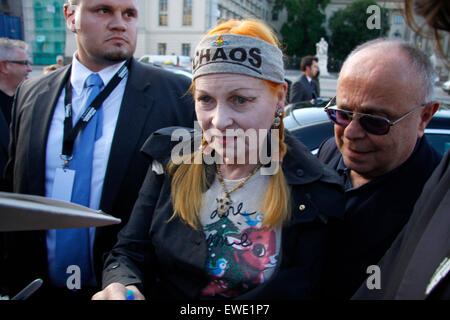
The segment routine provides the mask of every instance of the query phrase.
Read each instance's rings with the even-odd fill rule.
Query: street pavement
[[[333,98],[336,94],[337,80],[338,74],[331,74],[330,76],[324,77],[319,77],[320,85],[321,97],[328,98]],[[450,106],[450,95],[443,91],[441,87],[435,85],[435,98],[442,103],[446,104]],[[293,82],[294,82],[300,77],[301,73],[299,70],[286,70],[286,78]],[[38,76],[42,74],[44,66],[34,65],[30,78]]]

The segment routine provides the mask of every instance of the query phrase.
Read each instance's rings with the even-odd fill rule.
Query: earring
[[[279,127],[281,123],[281,119],[283,112],[283,108],[278,108],[276,112],[275,113],[275,117],[273,121],[272,127],[274,128],[278,128]]]

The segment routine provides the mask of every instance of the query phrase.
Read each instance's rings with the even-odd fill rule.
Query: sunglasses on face
[[[6,62],[18,64],[29,66],[33,65],[32,64],[30,61],[26,60],[6,60]]]
[[[422,108],[430,103],[425,103],[413,109],[405,114],[401,116],[396,120],[392,121],[384,117],[369,114],[354,112],[346,110],[339,109],[336,105],[332,105],[336,97],[334,97],[328,104],[324,109],[328,116],[331,121],[335,124],[344,127],[348,126],[352,120],[357,118],[361,127],[367,132],[371,134],[378,135],[386,135],[389,131],[391,126],[393,126],[400,121],[404,119],[409,115]]]

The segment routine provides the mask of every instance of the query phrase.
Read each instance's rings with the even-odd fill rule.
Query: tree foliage
[[[334,60],[343,61],[345,58],[356,46],[369,40],[384,36],[388,33],[390,27],[387,18],[388,11],[380,7],[381,25],[381,29],[369,29],[367,25],[367,21],[372,14],[367,12],[367,8],[372,5],[378,5],[374,0],[358,0],[353,2],[344,9],[335,12],[331,17],[328,24],[331,34],[329,50],[329,54]]]
[[[309,55],[315,55],[316,51],[315,44],[320,41],[320,37],[326,37],[326,32],[323,24],[327,18],[323,12],[330,0],[275,0],[273,11],[278,12],[286,8],[288,15],[287,20],[283,25],[280,31],[285,54],[290,55],[302,56]]]

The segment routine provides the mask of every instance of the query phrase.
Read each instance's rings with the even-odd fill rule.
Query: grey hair
[[[432,64],[428,58],[420,49],[408,42],[400,40],[382,38],[378,38],[366,42],[358,46],[349,54],[344,62],[344,64],[353,56],[364,49],[387,45],[391,45],[395,46],[405,54],[411,65],[411,70],[416,74],[422,85],[422,95],[423,101],[427,103],[432,101],[434,96],[434,81],[435,73]]]
[[[14,51],[17,47],[26,51],[28,49],[28,45],[24,42],[25,41],[6,38],[0,38],[0,61],[10,60],[14,59]]]

